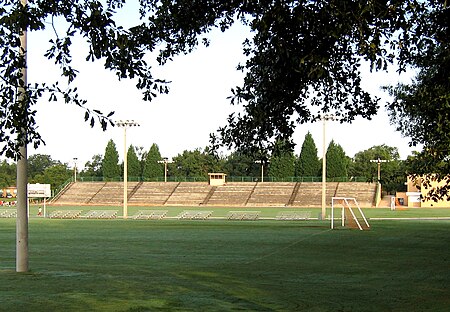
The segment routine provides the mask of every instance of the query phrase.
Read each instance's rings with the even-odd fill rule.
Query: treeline
[[[264,174],[264,181],[321,181],[322,171],[322,159],[318,157],[317,147],[310,133],[307,133],[298,156],[292,150],[288,150],[282,142],[277,143],[273,153],[270,157],[250,156],[243,153],[234,152],[226,156],[213,155],[208,148],[182,152],[165,163],[157,144],[153,144],[148,151],[141,147],[129,146],[127,155],[128,171],[128,180],[133,181],[164,181],[164,170],[167,165],[167,181],[206,181],[210,172],[222,172],[235,181],[259,181]],[[392,192],[404,189],[405,173],[409,162],[400,160],[397,148],[384,145],[374,146],[366,150],[359,152],[352,158],[348,157],[341,146],[332,140],[326,151],[326,176],[329,181],[360,181],[375,182],[377,178],[377,163],[372,161],[379,159],[386,160],[381,167],[381,181],[385,191]],[[53,190],[66,182],[75,177],[75,171],[73,166],[53,159],[48,155],[37,154],[29,157],[28,164],[29,183],[40,183],[51,184]],[[115,142],[110,139],[105,149],[104,155],[94,155],[91,160],[86,163],[82,171],[77,172],[77,180],[88,181],[96,180],[109,181],[119,181],[123,179],[123,163],[119,163],[119,155]],[[1,188],[15,185],[16,173],[16,165],[3,161],[0,165],[0,184]]]

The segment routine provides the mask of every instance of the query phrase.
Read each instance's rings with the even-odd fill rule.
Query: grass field
[[[371,231],[346,230],[329,230],[329,221],[280,221],[262,220],[255,222],[214,220],[200,221],[163,220],[159,221],[113,220],[55,220],[30,218],[30,273],[15,273],[15,219],[0,219],[0,311],[447,311],[450,306],[450,220],[423,221],[419,220],[385,221],[371,221]],[[402,213],[387,210],[369,209],[366,214],[395,216]],[[429,213],[449,216],[449,210],[433,209]],[[430,216],[416,209],[414,216]]]

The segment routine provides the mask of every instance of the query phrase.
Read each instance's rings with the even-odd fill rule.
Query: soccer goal
[[[332,197],[331,214],[331,229],[335,229],[334,221],[335,217],[334,210],[341,208],[341,226],[344,227],[357,228],[360,230],[366,230],[370,228],[369,224],[356,199],[354,198],[336,197]]]

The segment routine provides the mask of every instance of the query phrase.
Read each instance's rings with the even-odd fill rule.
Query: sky
[[[83,44],[75,43],[74,58],[73,63],[80,72],[74,84],[78,89],[82,98],[87,99],[89,109],[98,109],[105,113],[116,111],[112,120],[135,120],[140,126],[127,129],[126,144],[142,147],[148,151],[153,143],[157,144],[162,156],[171,158],[187,150],[206,147],[209,142],[209,134],[226,124],[227,115],[240,108],[231,105],[227,97],[231,95],[231,88],[242,84],[243,74],[235,70],[236,66],[244,60],[241,43],[249,34],[246,28],[238,24],[224,33],[217,30],[210,33],[211,45],[207,47],[200,46],[191,54],[178,56],[171,62],[161,67],[155,68],[158,78],[164,78],[171,81],[169,95],[160,95],[150,102],[143,101],[141,92],[135,88],[135,82],[130,80],[119,81],[113,73],[105,70],[101,62],[86,62],[87,50]],[[35,150],[30,144],[28,154],[48,154],[54,159],[73,166],[76,157],[77,168],[81,168],[97,154],[103,155],[108,141],[112,139],[115,143],[122,161],[124,152],[124,129],[110,126],[104,133],[98,125],[92,128],[84,120],[84,110],[76,106],[59,102],[49,102],[46,96],[36,104],[38,129],[46,144]],[[377,145],[384,144],[398,148],[401,159],[405,159],[415,149],[408,146],[409,139],[401,136],[390,123],[386,112],[382,107],[378,114],[370,121],[358,117],[352,124],[342,124],[333,121],[327,122],[325,146],[332,140],[341,145],[348,156],[353,157],[356,153]],[[50,26],[48,30],[28,34],[28,82],[46,81],[51,82],[59,79],[58,71],[54,64],[43,56],[49,40],[53,35]],[[369,92],[382,98],[381,105],[389,97],[379,89],[382,85],[395,84],[399,81],[408,81],[409,76],[399,77],[397,73],[372,73],[364,72],[363,84]],[[298,126],[294,135],[295,153],[299,154],[306,132],[311,132],[317,147],[320,158],[322,154],[323,128],[322,122],[317,122]]]

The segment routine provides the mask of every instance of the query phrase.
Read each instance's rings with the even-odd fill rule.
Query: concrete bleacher
[[[174,191],[171,195],[167,200],[165,204],[171,206],[197,206],[205,204],[205,201],[209,194],[212,188],[208,183],[202,182],[182,182],[177,185]]]
[[[247,206],[286,206],[291,198],[296,183],[286,182],[263,182],[261,183],[257,183],[250,197],[247,202]]]
[[[128,199],[128,203],[132,205],[151,205],[160,206],[164,205],[180,183],[178,182],[143,182],[132,196]]]
[[[208,200],[207,205],[216,206],[246,206],[246,205],[256,186],[256,182],[232,182],[225,185],[217,187],[212,195]]]
[[[335,197],[348,197],[356,199],[360,206],[365,207],[369,207],[373,206],[375,202],[375,198],[376,188],[377,187],[376,183],[358,182],[354,182],[342,183],[342,182],[338,185]]]
[[[303,207],[320,207],[322,200],[322,182],[302,182],[294,199],[292,202],[292,206]],[[331,203],[331,198],[335,195],[336,189],[338,182],[326,182],[326,202],[327,204]]]
[[[124,182],[108,182],[89,200],[88,204],[99,205],[118,205],[123,202],[123,188]],[[127,188],[128,194],[131,194],[134,190],[138,183],[139,182],[127,182]]]
[[[211,186],[205,182],[128,182],[128,205],[145,206],[189,206],[260,207],[269,206],[310,207],[320,207],[322,196],[322,182],[231,182],[221,186]],[[52,204],[59,205],[121,205],[123,201],[123,182],[77,182],[70,185]],[[360,182],[326,182],[326,204],[331,205],[331,197],[355,197],[362,206],[369,207],[373,206],[377,184]]]
[[[50,203],[55,204],[65,205],[76,204],[87,204],[94,195],[99,192],[99,191],[105,184],[105,182],[77,182],[75,183],[71,183],[70,187],[64,189],[62,193]]]

